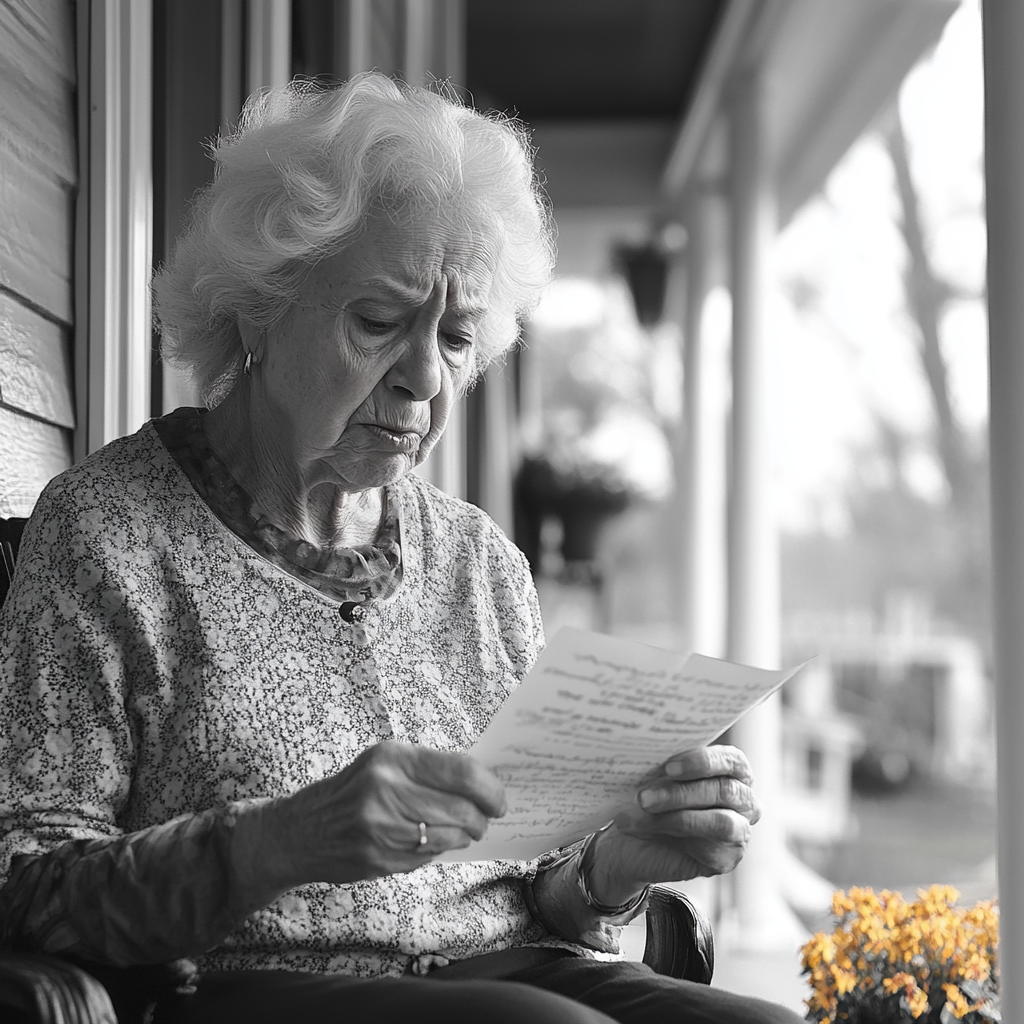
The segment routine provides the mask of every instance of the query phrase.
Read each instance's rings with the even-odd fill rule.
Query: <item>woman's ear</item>
[[[251,322],[243,319],[239,319],[238,328],[242,341],[244,352],[252,355],[252,362],[258,364],[263,360],[265,353],[266,333]]]

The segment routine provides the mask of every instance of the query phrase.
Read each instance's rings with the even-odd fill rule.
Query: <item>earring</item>
[[[243,367],[243,372],[246,376],[251,375],[251,371],[253,359],[252,351],[248,351],[246,355]]]

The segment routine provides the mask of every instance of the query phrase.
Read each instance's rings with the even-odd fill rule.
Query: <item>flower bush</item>
[[[830,935],[820,931],[802,948],[802,964],[812,992],[807,1001],[809,1021],[884,1024],[915,1021],[919,1024],[984,1024],[1001,1019],[997,1008],[998,975],[997,970],[998,910],[992,901],[981,902],[969,909],[955,906],[960,893],[948,885],[919,890],[917,901],[908,904],[899,893],[861,888],[835,892],[832,907],[838,925]]]

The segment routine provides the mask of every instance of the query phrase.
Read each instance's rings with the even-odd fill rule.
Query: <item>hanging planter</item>
[[[597,558],[601,535],[608,522],[627,508],[631,500],[630,492],[598,477],[586,477],[570,472],[560,472],[543,457],[531,457],[523,461],[515,482],[517,513],[517,541],[536,571],[539,565],[541,524],[546,517],[555,516],[561,521],[563,531],[561,547],[562,556],[568,562],[590,562]]]
[[[600,538],[609,521],[627,508],[631,498],[626,492],[613,490],[593,482],[569,485],[557,495],[555,509],[562,520],[563,532],[561,552],[565,561],[594,561],[597,557]]]

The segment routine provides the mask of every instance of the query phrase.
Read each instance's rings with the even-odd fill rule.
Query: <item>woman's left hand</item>
[[[609,905],[621,905],[648,884],[730,872],[741,860],[753,825],[760,818],[760,808],[752,790],[752,774],[744,752],[730,745],[713,745],[673,756],[661,766],[659,773],[645,783],[637,795],[637,807],[616,817],[614,826],[596,837],[584,865],[590,890],[596,900]]]

